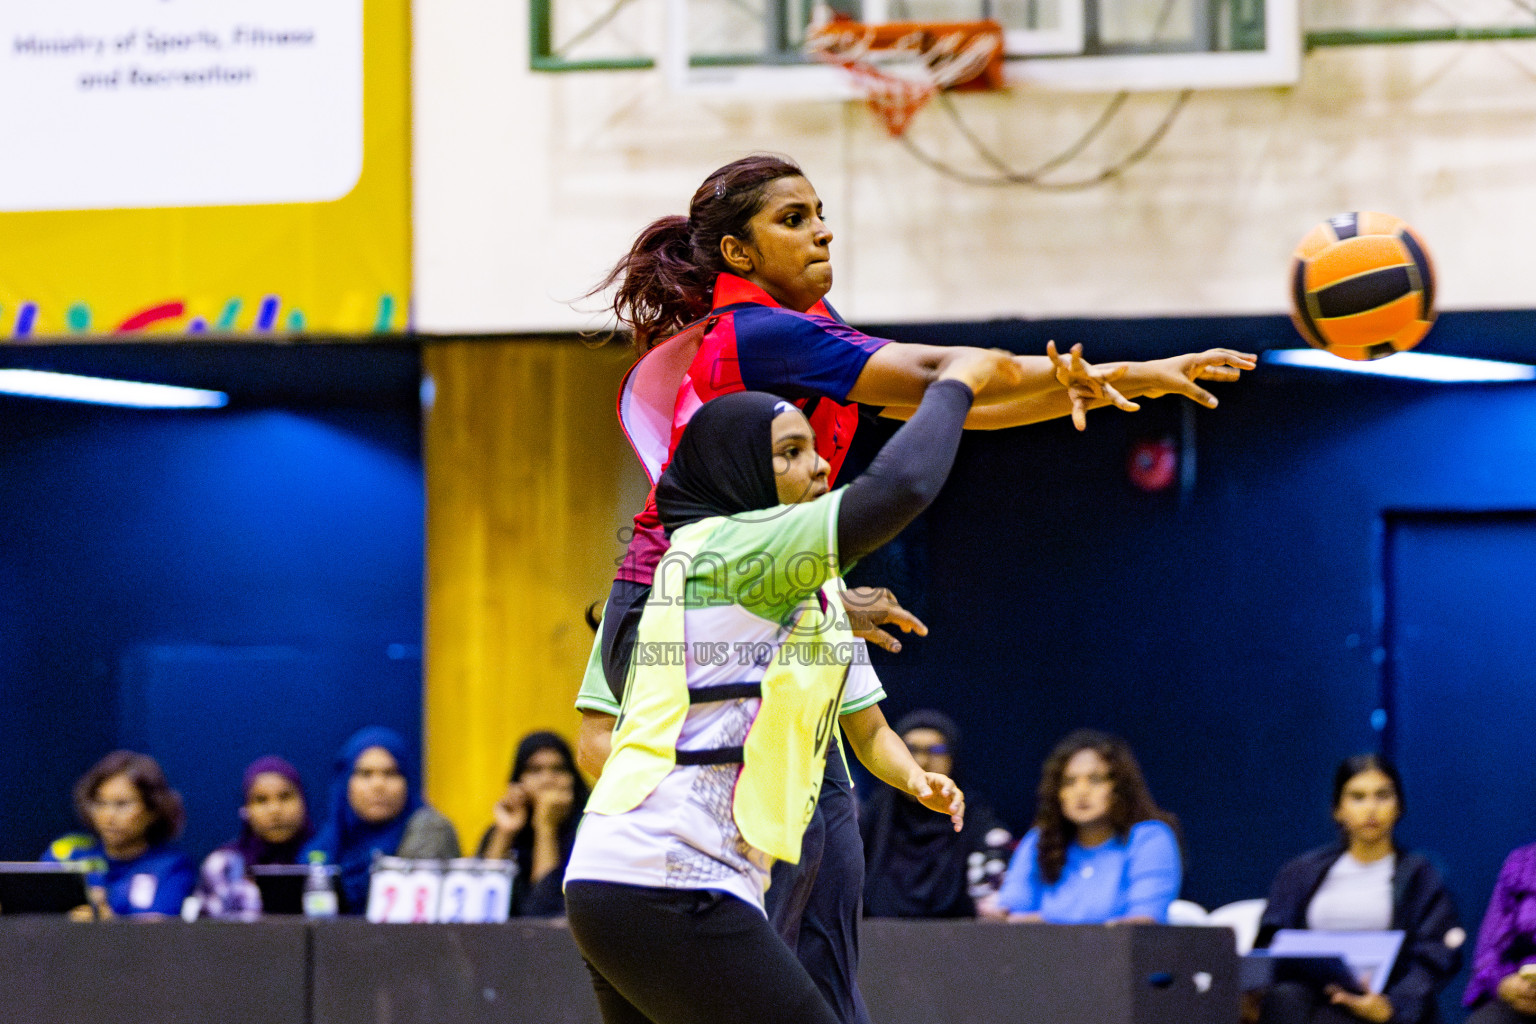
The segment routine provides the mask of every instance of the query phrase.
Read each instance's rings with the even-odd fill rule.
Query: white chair
[[[1195,902],[1182,899],[1176,899],[1169,906],[1167,916],[1167,925],[1200,926],[1207,924],[1208,914],[1204,907]]]
[[[1247,899],[1233,902],[1214,909],[1207,916],[1204,923],[1210,926],[1228,927],[1234,931],[1237,954],[1244,955],[1252,950],[1267,903],[1267,899]]]

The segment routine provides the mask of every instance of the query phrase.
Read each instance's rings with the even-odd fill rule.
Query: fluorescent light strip
[[[25,369],[0,369],[0,393],[38,398],[140,408],[219,408],[228,404],[228,396],[222,392],[166,385],[108,379]]]
[[[1536,366],[1524,364],[1414,352],[1403,352],[1379,359],[1366,361],[1347,360],[1321,350],[1309,348],[1270,350],[1262,355],[1265,363],[1438,382],[1504,382],[1536,379]]]

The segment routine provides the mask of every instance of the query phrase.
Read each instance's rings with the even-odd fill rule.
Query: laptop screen
[[[254,865],[248,868],[248,872],[261,894],[263,914],[303,914],[303,897],[305,884],[311,870],[307,865],[288,864]],[[335,886],[334,868],[326,865],[326,872]]]
[[[60,914],[89,903],[86,876],[79,865],[47,862],[0,862],[0,914]]]

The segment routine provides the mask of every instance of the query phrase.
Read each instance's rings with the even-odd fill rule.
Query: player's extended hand
[[[1053,339],[1047,342],[1047,355],[1054,364],[1056,380],[1067,390],[1071,403],[1071,417],[1075,428],[1080,431],[1086,430],[1086,413],[1090,404],[1100,401],[1108,401],[1124,411],[1138,411],[1139,405],[1129,400],[1114,384],[1127,374],[1128,364],[1113,364],[1095,367],[1082,359],[1082,344],[1074,344],[1067,355],[1060,354]]]
[[[898,638],[879,627],[883,625],[892,625],[905,632],[926,636],[929,629],[916,616],[901,606],[888,588],[859,587],[844,590],[840,595],[853,634],[892,653],[899,653],[903,646]]]
[[[958,786],[947,776],[938,773],[924,772],[917,768],[908,778],[907,791],[925,807],[937,813],[949,815],[956,833],[962,830],[964,819],[964,795]]]
[[[1348,992],[1336,986],[1329,986],[1326,992],[1332,1004],[1341,1006],[1357,1017],[1375,1024],[1385,1024],[1392,1016],[1393,1008],[1389,998],[1379,993],[1370,993],[1363,995]]]
[[[1180,394],[1209,408],[1215,408],[1218,403],[1216,397],[1197,384],[1201,380],[1228,382],[1239,380],[1242,371],[1255,369],[1257,362],[1256,355],[1223,348],[1216,348],[1197,353],[1192,353],[1156,360],[1128,364],[1121,382],[1125,390],[1139,397],[1158,397],[1168,394]]]

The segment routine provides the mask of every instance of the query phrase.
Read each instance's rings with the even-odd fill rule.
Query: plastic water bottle
[[[337,894],[332,883],[331,873],[324,863],[324,854],[316,851],[310,854],[308,875],[305,880],[302,901],[305,916],[310,919],[335,917],[338,912]]]

